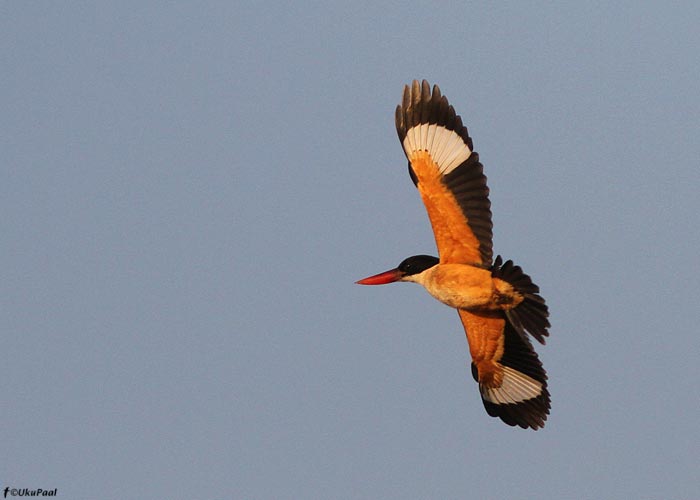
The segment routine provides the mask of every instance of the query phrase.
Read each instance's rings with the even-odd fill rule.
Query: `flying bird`
[[[466,127],[437,85],[430,89],[428,82],[415,80],[404,88],[402,103],[396,107],[395,119],[397,132],[407,158],[410,177],[420,193],[432,226],[439,256],[417,255],[403,260],[397,268],[360,280],[357,284],[378,285],[401,281],[419,283],[436,299],[456,309],[465,330],[471,356],[471,372],[478,385],[483,404],[487,413],[512,426],[535,429],[543,427],[550,410],[550,395],[547,388],[547,375],[529,339],[528,334],[544,345],[549,326],[548,309],[538,287],[520,267],[498,256],[493,260],[491,214],[486,177]]]

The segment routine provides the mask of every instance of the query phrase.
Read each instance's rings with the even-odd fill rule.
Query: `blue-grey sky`
[[[59,499],[131,498],[214,499],[385,498],[692,499],[700,492],[699,384],[700,112],[700,9],[695,2],[538,2],[532,3],[414,2],[17,2],[0,6],[1,302],[2,357],[0,487],[58,488]],[[416,77],[438,83],[466,122],[489,179],[494,222],[494,250],[521,265],[541,287],[551,309],[551,338],[537,350],[549,373],[553,407],[546,428],[535,432],[508,427],[485,413],[469,370],[468,348],[457,314],[413,284],[360,288],[353,281],[394,266],[407,255],[435,252],[428,219],[409,177],[392,120],[403,86]]]

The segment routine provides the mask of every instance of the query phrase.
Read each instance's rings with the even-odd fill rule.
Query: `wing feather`
[[[528,339],[520,335],[505,317],[502,311],[490,313],[474,313],[463,310],[458,310],[465,330],[472,359],[472,373],[479,386],[483,404],[488,414],[499,418],[509,425],[536,429],[544,426],[550,407],[550,397],[547,387],[547,375],[532,346]]]
[[[483,169],[466,128],[436,84],[431,92],[427,80],[420,83],[416,80],[411,85],[405,87],[401,103],[396,110],[396,128],[409,163],[409,172],[423,199],[435,236],[441,263],[465,263],[488,266],[492,263],[492,226],[489,193]]]

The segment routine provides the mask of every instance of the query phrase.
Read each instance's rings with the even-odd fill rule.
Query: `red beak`
[[[402,278],[403,274],[399,269],[394,269],[375,275],[365,278],[356,282],[356,284],[367,285],[377,285],[386,284],[398,281]]]

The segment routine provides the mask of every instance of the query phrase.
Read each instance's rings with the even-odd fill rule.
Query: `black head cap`
[[[438,264],[439,263],[439,259],[435,257],[427,255],[415,255],[407,258],[399,264],[398,268],[405,276],[418,274]]]

